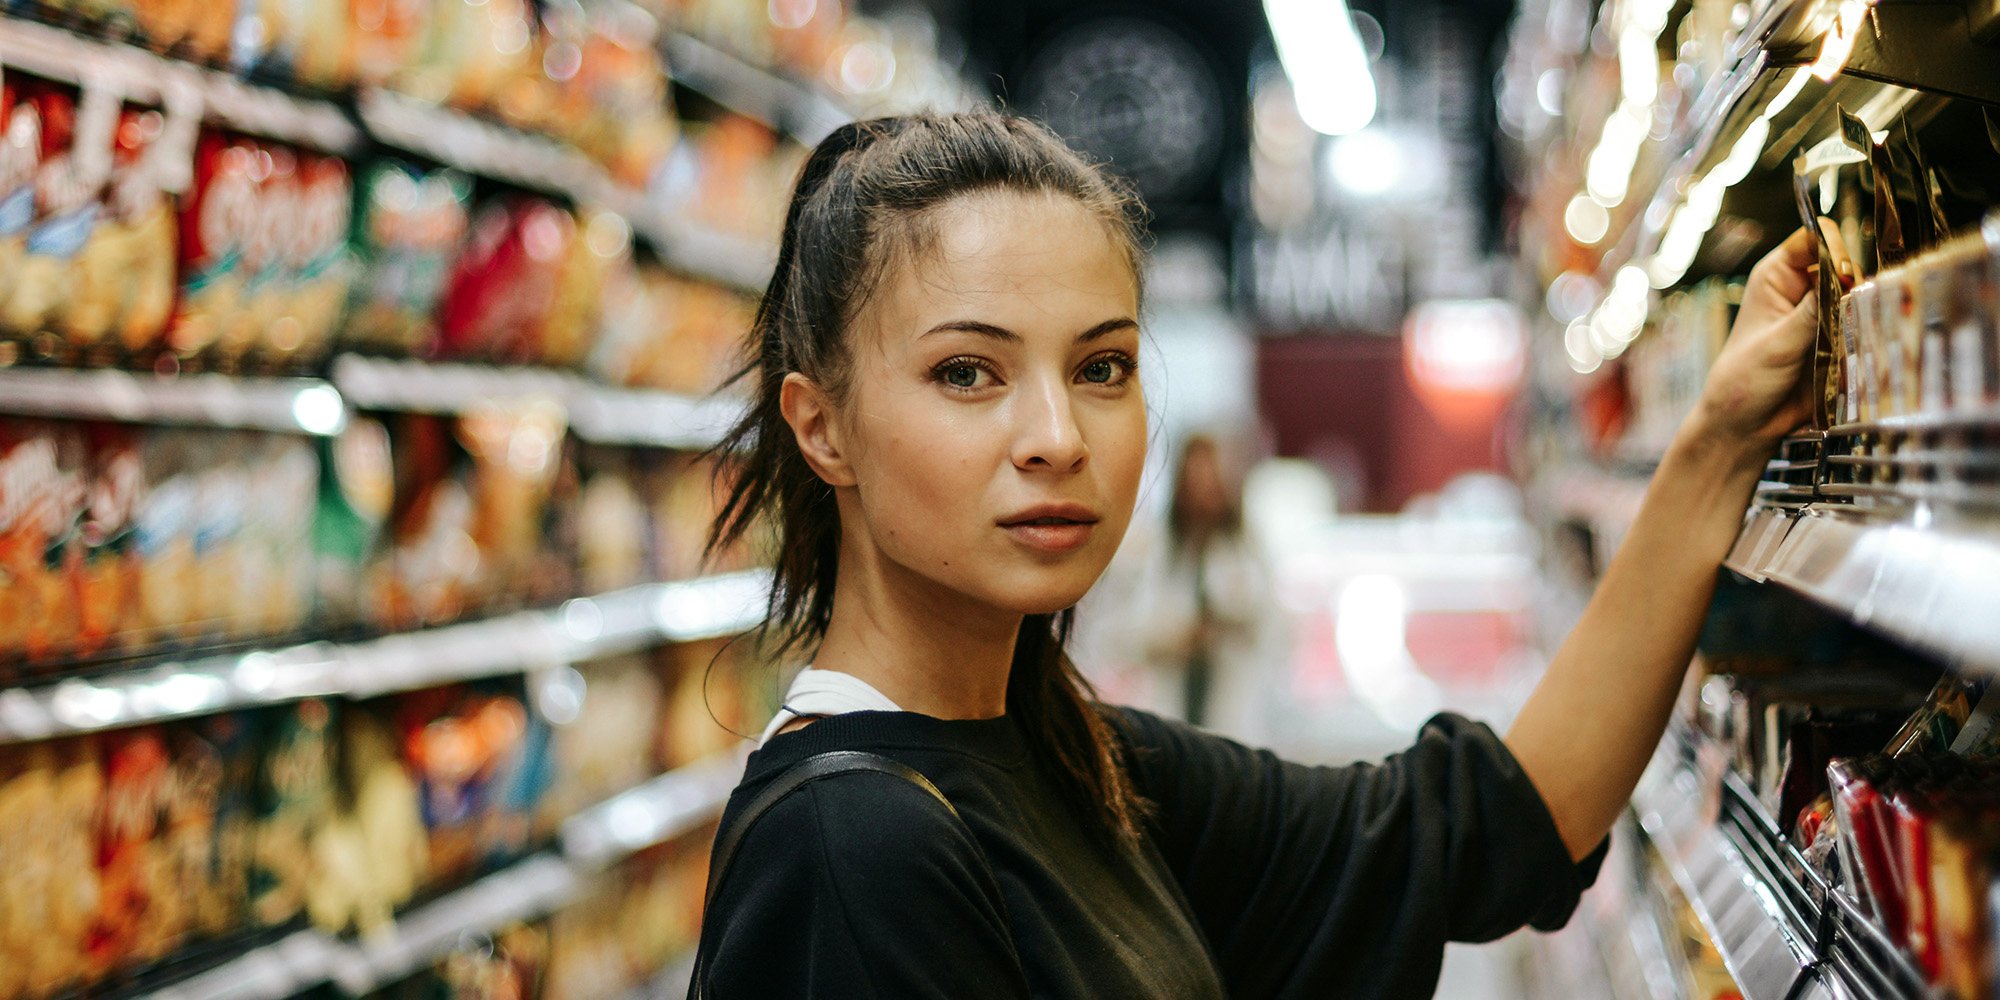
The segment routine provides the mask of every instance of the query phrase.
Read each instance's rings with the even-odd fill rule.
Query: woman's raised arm
[[[1641,510],[1573,632],[1569,635],[1504,739],[1546,802],[1573,857],[1585,857],[1609,831],[1660,740],[1715,586],[1717,570],[1736,537],[1762,468],[1783,436],[1806,421],[1811,399],[1801,391],[1816,337],[1816,304],[1809,268],[1818,255],[1810,234],[1800,229],[1753,268],[1733,330],[1709,374],[1700,403],[1679,430],[1648,488]],[[1852,273],[1843,256],[1835,257],[1844,280]],[[1828,232],[1836,256],[1842,253],[1837,233]]]

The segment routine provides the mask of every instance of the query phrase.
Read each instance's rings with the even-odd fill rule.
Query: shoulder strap
[[[704,910],[713,902],[748,831],[761,816],[798,789],[815,780],[858,771],[873,771],[898,777],[918,787],[937,801],[959,822],[964,822],[946,796],[922,773],[902,763],[878,754],[862,751],[844,750],[819,753],[791,766],[754,797],[729,828],[720,832],[712,854]],[[689,994],[690,1000],[703,1000],[707,995],[704,979],[705,956],[699,948]]]

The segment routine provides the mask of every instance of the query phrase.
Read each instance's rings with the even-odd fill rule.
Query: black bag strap
[[[761,816],[797,790],[816,780],[859,771],[872,771],[900,778],[921,789],[937,801],[959,822],[964,822],[946,796],[922,773],[902,763],[881,755],[864,751],[842,750],[816,754],[791,766],[754,797],[728,829],[721,831],[712,854],[704,909],[715,900],[735,856],[749,830]],[[698,947],[688,1000],[705,1000],[705,952]]]

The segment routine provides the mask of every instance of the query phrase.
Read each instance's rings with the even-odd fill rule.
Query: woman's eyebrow
[[[1019,343],[1022,338],[1016,332],[991,324],[974,320],[951,320],[939,324],[926,331],[920,338],[947,331],[965,332],[1008,343]],[[1138,327],[1137,322],[1129,317],[1118,317],[1101,322],[1078,335],[1077,342],[1086,343],[1123,329]]]
[[[954,320],[941,323],[926,331],[920,338],[943,332],[954,331],[970,333],[1009,343],[1018,343],[1022,338],[1012,331],[995,325],[973,320]]]
[[[1086,343],[1100,338],[1114,332],[1128,328],[1137,328],[1138,324],[1135,320],[1129,317],[1117,317],[1100,323],[1079,335],[1076,340],[1080,343]]]

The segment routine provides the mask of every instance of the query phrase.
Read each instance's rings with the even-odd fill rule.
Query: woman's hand
[[[1813,236],[1801,228],[1753,267],[1735,323],[1707,378],[1700,404],[1681,432],[1705,438],[1712,444],[1726,443],[1753,456],[1766,456],[1787,433],[1808,422],[1815,402],[1811,388],[1801,385],[1810,373],[1818,311],[1814,272],[1818,254]],[[1851,284],[1854,272],[1838,232],[1830,220],[1821,217],[1841,287]]]

